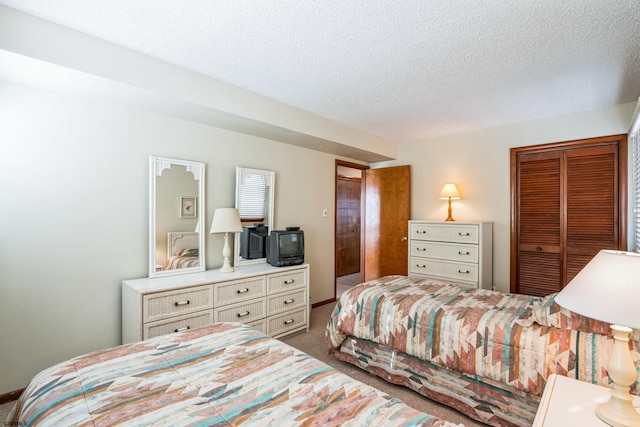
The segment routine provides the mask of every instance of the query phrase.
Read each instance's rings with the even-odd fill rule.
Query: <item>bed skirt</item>
[[[500,427],[529,426],[533,423],[540,399],[540,397],[502,384],[492,385],[490,380],[475,378],[440,367],[401,352],[396,351],[369,341],[350,336],[344,341],[339,350],[334,353],[336,358],[354,365],[391,383],[406,386],[428,398],[453,408],[469,417],[488,425]]]

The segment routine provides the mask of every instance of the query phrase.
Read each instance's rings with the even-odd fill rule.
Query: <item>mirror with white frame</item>
[[[260,223],[266,227],[269,233],[272,229],[274,222],[274,204],[275,172],[264,170],[236,167],[236,198],[235,207],[238,209],[243,227],[251,227],[256,226],[260,229]],[[234,267],[267,262],[265,256],[248,255],[242,249],[242,233],[236,233],[234,244]]]
[[[150,156],[149,231],[149,278],[204,271],[205,267],[205,235],[203,231],[205,226],[205,193],[204,189],[205,175],[205,164],[201,162]]]

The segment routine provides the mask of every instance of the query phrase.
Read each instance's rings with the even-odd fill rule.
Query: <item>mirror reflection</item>
[[[204,163],[150,156],[150,259],[149,276],[154,277],[186,273],[204,270],[204,234],[201,229],[201,221],[204,221]]]
[[[243,232],[235,234],[234,255],[234,265],[238,266],[266,262],[266,256],[264,252],[264,239],[273,227],[275,172],[264,170],[236,167],[236,209],[238,209],[243,227]]]

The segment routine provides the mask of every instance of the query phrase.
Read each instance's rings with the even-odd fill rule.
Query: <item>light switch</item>
[[[328,217],[328,210],[327,208],[323,208],[322,212],[322,216],[326,218]]]

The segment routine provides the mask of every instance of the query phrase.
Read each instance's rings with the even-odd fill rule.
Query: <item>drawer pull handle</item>
[[[425,251],[428,249],[424,248],[419,247],[415,248],[418,250],[416,251]]]
[[[417,230],[416,233],[419,234],[426,234],[426,230]]]
[[[284,322],[285,326],[286,325],[290,324],[294,322],[294,319],[290,319],[285,321]]]
[[[470,236],[470,233],[466,232],[466,233],[461,232],[457,233],[460,235],[458,236]]]
[[[250,290],[247,288],[243,288],[245,289],[241,289],[237,290],[237,293],[240,294],[248,292]]]
[[[189,305],[190,304],[190,300],[186,300],[188,301],[179,301],[174,303],[174,304],[176,307],[185,305]]]
[[[459,251],[459,254],[462,255],[468,255],[470,254],[467,250],[467,252]]]
[[[421,268],[426,268],[426,265],[422,265],[416,264],[416,267]]]
[[[291,280],[286,280],[285,279],[284,284],[291,284],[295,282],[295,280],[293,279],[289,279]]]
[[[187,327],[178,328],[173,331],[176,332],[180,332],[185,331],[190,329],[190,327],[189,326],[185,326]]]
[[[238,317],[243,317],[249,315],[250,313],[249,311],[245,311],[245,312],[238,313],[237,316]]]
[[[284,301],[284,304],[290,304],[294,302],[296,300],[292,299],[287,299],[289,300]]]
[[[467,274],[471,273],[469,271],[469,270],[464,271],[462,270],[458,270],[458,273]]]

